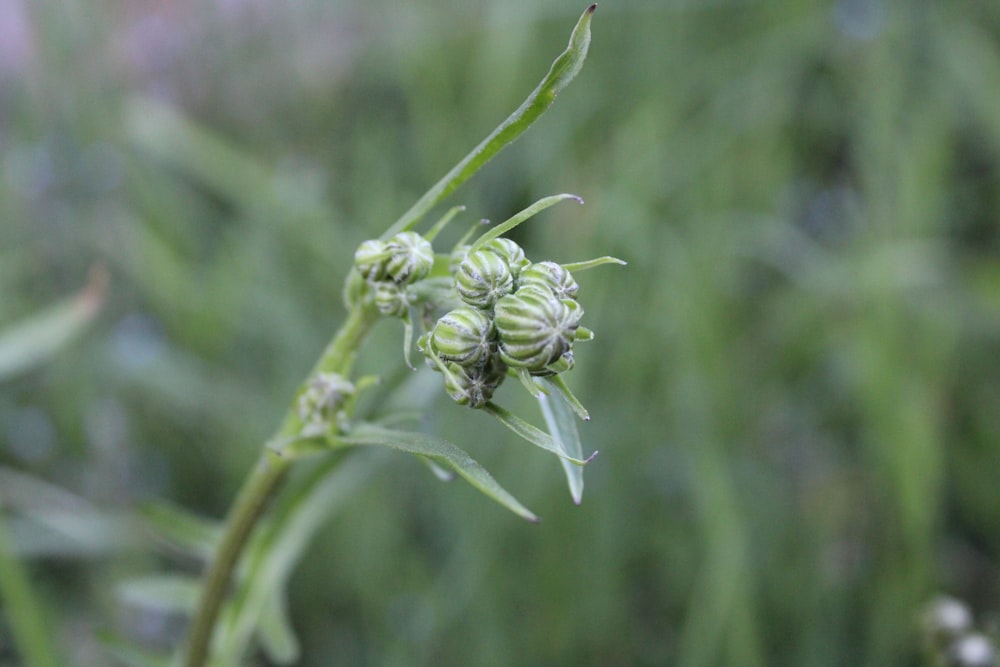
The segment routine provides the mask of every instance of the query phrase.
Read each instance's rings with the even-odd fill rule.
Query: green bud
[[[303,435],[317,435],[328,430],[335,425],[341,427],[345,417],[342,409],[355,392],[355,386],[338,373],[319,373],[311,379],[304,392],[300,395],[297,405],[298,416],[303,423]]]
[[[387,255],[386,245],[382,240],[366,240],[359,246],[354,255],[354,266],[362,276],[370,280],[380,280],[385,278]]]
[[[483,250],[478,250],[469,254],[459,265],[455,275],[456,288],[463,301],[471,306],[483,309],[491,309],[497,300],[513,291],[513,280],[507,263],[495,253]]]
[[[575,298],[580,287],[569,271],[557,263],[549,261],[545,261],[532,264],[521,272],[519,285],[544,287],[552,291],[557,298]]]
[[[556,362],[571,349],[583,310],[577,302],[571,299],[559,299],[549,290],[536,287],[523,287],[516,294],[505,296],[497,302],[495,308],[495,324],[499,337],[499,355],[504,362],[512,367],[544,372],[547,366]]]
[[[400,285],[411,284],[420,280],[429,275],[434,263],[434,255],[431,243],[415,232],[401,232],[390,238],[386,245],[386,251],[388,255],[386,262],[386,276]]]
[[[450,397],[459,404],[474,408],[479,408],[486,404],[506,377],[506,367],[499,363],[490,362],[482,366],[466,367],[453,362],[447,364],[445,376],[445,388]]]
[[[405,317],[408,313],[408,301],[406,297],[405,288],[391,282],[377,282],[374,287],[374,303],[381,314],[392,317]]]
[[[523,250],[517,243],[507,238],[493,238],[481,246],[481,250],[486,250],[495,254],[502,258],[506,263],[514,280],[517,281],[523,269],[529,266],[532,263],[527,259]]]
[[[451,311],[439,319],[432,332],[431,342],[433,349],[443,361],[458,363],[463,366],[482,365],[489,358],[495,347],[495,331],[492,320],[484,311],[466,307],[461,307]]]

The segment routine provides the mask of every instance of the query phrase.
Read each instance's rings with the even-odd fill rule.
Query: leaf
[[[340,440],[349,444],[384,446],[429,458],[437,463],[451,467],[471,484],[488,496],[527,520],[537,522],[538,518],[498,484],[488,471],[461,449],[449,442],[439,437],[421,433],[391,430],[368,424],[362,424]]]
[[[430,230],[423,235],[426,240],[432,242],[440,232],[457,214],[466,210],[465,205],[459,205],[451,208],[434,224]]]
[[[597,5],[593,4],[586,9],[573,30],[566,50],[556,58],[547,74],[540,83],[517,109],[431,188],[385,232],[382,238],[386,239],[399,232],[411,229],[427,212],[444,199],[474,174],[504,147],[514,141],[536,121],[551,105],[557,94],[567,86],[580,71],[589,49],[591,17]]]
[[[424,461],[434,476],[439,480],[445,482],[451,482],[455,477],[455,473],[449,470],[444,468],[428,457],[420,456],[419,458]]]
[[[103,303],[107,287],[108,273],[102,266],[92,268],[87,286],[75,296],[54,305],[0,332],[0,381],[27,371],[43,363],[79,335],[96,314]]]
[[[275,592],[271,597],[269,603],[264,606],[258,625],[258,634],[262,647],[267,654],[271,662],[280,665],[290,665],[300,658],[301,648],[292,628],[288,613],[287,597],[283,589]]]
[[[576,195],[564,193],[543,198],[534,203],[480,236],[472,245],[470,252],[478,248],[488,241],[499,237],[540,212],[556,204],[566,200],[572,200],[582,205],[584,200]]]
[[[130,513],[99,508],[82,497],[26,474],[0,467],[0,505],[17,510],[18,516],[9,517],[7,524],[12,538],[11,546],[15,554],[22,558],[53,556],[64,558],[88,558],[134,549],[140,545]]]
[[[221,531],[221,527],[218,522],[199,516],[164,501],[155,501],[140,508],[138,513],[148,529],[158,538],[185,553],[196,557],[203,561],[208,561],[214,555]]]
[[[175,613],[180,612],[188,614],[194,609],[198,599],[200,588],[200,581],[195,577],[180,575],[157,575],[126,580],[117,585],[116,592],[123,602],[128,605],[164,613]]]
[[[565,264],[561,265],[568,271],[575,273],[607,264],[615,264],[624,266],[628,265],[626,261],[610,256],[603,256],[595,259],[572,263]]]
[[[582,457],[582,447],[573,409],[562,394],[557,391],[550,391],[548,395],[543,394],[538,397],[540,407],[550,434],[557,447],[569,456],[577,458]],[[584,468],[565,460],[561,460],[573,501],[577,505],[581,504],[584,486],[583,475]]]
[[[303,461],[300,465],[304,468],[312,467],[307,475],[292,479],[270,517],[253,538],[239,572],[237,585],[217,628],[213,653],[219,660],[219,664],[242,664],[242,657],[255,630],[274,634],[275,628],[264,630],[259,627],[266,614],[275,613],[267,608],[275,603],[275,596],[284,596],[283,590],[290,574],[318,527],[348,498],[352,497],[365,482],[373,467],[373,460],[358,458],[344,462],[342,451],[328,455],[320,461]],[[279,639],[272,634],[264,642]]]
[[[569,455],[555,442],[551,436],[494,403],[489,401],[482,409],[491,414],[516,434],[529,442],[558,456],[563,460],[579,466],[586,465],[597,455],[596,451],[585,459]]]
[[[563,378],[559,374],[545,378],[545,382],[560,395],[581,420],[586,421],[590,420],[589,413],[583,405],[571,391]]]

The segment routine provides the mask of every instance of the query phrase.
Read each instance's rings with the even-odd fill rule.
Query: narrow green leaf
[[[158,575],[127,580],[117,584],[116,592],[120,599],[127,605],[160,612],[173,613],[180,612],[188,614],[193,610],[198,599],[200,580],[192,576],[176,575]]]
[[[497,238],[542,211],[562,201],[573,200],[580,204],[584,204],[583,199],[575,195],[564,193],[543,198],[534,203],[480,236],[472,245],[472,251],[492,239]]]
[[[384,446],[429,458],[437,463],[451,467],[468,482],[488,496],[529,521],[538,521],[538,517],[525,507],[497,483],[488,471],[461,449],[449,442],[439,437],[421,433],[391,430],[372,425],[362,424],[340,440],[349,444]]]
[[[214,554],[221,530],[219,523],[196,515],[175,505],[162,501],[155,501],[140,508],[138,514],[145,525],[156,538],[185,553],[207,562]]]
[[[589,413],[583,405],[572,392],[566,384],[564,379],[559,375],[555,375],[545,379],[547,384],[556,390],[556,393],[560,394],[565,401],[578,417],[584,421],[590,421]]]
[[[524,387],[532,396],[537,398],[543,391],[535,382],[529,371],[523,368],[513,372]]]
[[[541,410],[550,434],[556,445],[567,455],[576,458],[582,457],[582,447],[576,422],[573,411],[561,393],[557,391],[551,391],[548,396],[542,394],[538,399]],[[562,459],[560,462],[564,470],[573,502],[578,505],[582,502],[584,486],[583,475],[584,468]]]
[[[7,526],[11,539],[11,549],[20,558],[46,557],[77,558],[90,558],[134,549],[142,545],[130,512],[100,508],[82,497],[30,475],[0,466],[0,505],[17,511],[17,515],[9,517]]]
[[[272,663],[280,665],[289,665],[299,660],[301,649],[299,642],[293,631],[288,613],[287,596],[283,590],[278,590],[272,595],[269,603],[265,605],[258,626],[258,634],[262,647]]]
[[[577,273],[581,271],[608,264],[627,265],[626,261],[610,256],[604,256],[598,258],[574,263],[562,264],[563,268],[573,273]]]
[[[418,458],[422,459],[431,471],[434,476],[441,481],[446,482],[452,481],[455,477],[455,473],[449,470],[444,468],[431,459],[422,456]]]
[[[99,267],[92,270],[88,285],[75,296],[51,306],[45,310],[0,332],[0,380],[28,371],[44,362],[80,334],[86,325],[96,314],[102,305],[107,287],[108,277],[105,269]]]
[[[596,8],[596,3],[586,9],[573,30],[566,50],[556,58],[543,80],[516,110],[404,213],[382,237],[388,238],[398,232],[410,229],[431,209],[449,195],[475,173],[503,148],[515,140],[537,120],[551,105],[557,94],[569,84],[581,69],[589,48],[591,16]]]
[[[291,480],[269,518],[254,536],[238,574],[238,583],[221,619],[215,636],[213,654],[221,665],[242,664],[248,645],[264,614],[276,595],[282,595],[289,576],[315,532],[346,499],[352,497],[367,480],[377,461],[360,457],[343,461],[344,451],[329,454],[319,460],[307,460],[298,464],[309,473]]]
[[[548,74],[539,86],[553,97],[554,97],[572,81],[582,68],[589,46],[591,38],[590,27],[591,18],[598,5],[594,3],[587,7],[574,29],[571,35],[568,47],[553,63]]]
[[[432,242],[440,232],[457,214],[466,210],[465,205],[459,205],[451,208],[434,224],[430,230],[423,235],[425,239]]]
[[[596,451],[585,459],[572,456],[564,452],[561,447],[554,442],[553,438],[544,432],[494,403],[489,401],[482,409],[491,414],[516,434],[529,442],[558,456],[562,459],[573,464],[580,466],[586,465],[597,455]]]

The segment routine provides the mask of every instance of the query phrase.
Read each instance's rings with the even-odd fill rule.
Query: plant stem
[[[14,643],[20,653],[23,663],[35,667],[57,667],[60,663],[54,651],[54,644],[46,628],[45,616],[40,602],[33,592],[26,571],[13,553],[2,521],[0,521],[0,595],[14,638]]]
[[[265,445],[262,455],[243,485],[227,518],[215,557],[205,576],[201,599],[192,622],[184,665],[188,667],[202,667],[207,660],[213,634],[232,574],[253,530],[295,458],[282,455],[281,448],[297,435],[300,424],[293,402],[277,435]],[[376,313],[361,307],[353,307],[336,335],[321,356],[313,372],[335,372],[347,376],[361,343],[378,318]]]

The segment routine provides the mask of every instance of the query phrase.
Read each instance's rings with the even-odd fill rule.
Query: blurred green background
[[[308,665],[716,666],[917,665],[916,615],[931,595],[947,590],[984,612],[1000,605],[1000,3],[974,1],[804,0],[794,1],[607,0],[599,4],[588,63],[545,118],[449,201],[470,207],[461,220],[503,219],[543,195],[574,191],[588,204],[553,208],[515,233],[531,258],[569,262],[610,253],[630,262],[581,275],[581,301],[598,339],[580,349],[569,382],[594,416],[581,435],[601,455],[588,469],[584,504],[573,507],[557,462],[416,379],[436,395],[424,426],[466,448],[544,520],[529,526],[461,482],[442,486],[413,458],[367,452],[369,477],[320,533],[292,580],[290,606]],[[560,0],[386,2],[227,0],[0,0],[0,329],[81,288],[95,263],[111,273],[107,302],[85,335],[44,365],[17,374],[0,385],[0,490],[16,549],[29,562],[71,665],[110,664],[94,634],[108,628],[155,648],[176,641],[183,619],[125,603],[113,591],[128,576],[198,567],[155,548],[133,518],[134,509],[157,497],[220,518],[295,389],[343,316],[339,290],[355,245],[379,233],[525,97],[562,47],[584,4]],[[400,325],[386,322],[362,358],[363,370],[401,378]],[[517,387],[507,387],[499,400],[542,423]],[[18,662],[0,613],[0,665]],[[46,507],[62,508],[62,528],[38,519]]]

